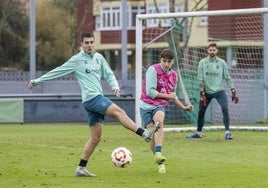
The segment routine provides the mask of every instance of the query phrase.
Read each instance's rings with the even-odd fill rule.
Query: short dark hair
[[[84,38],[94,38],[94,37],[93,33],[86,32],[86,33],[81,34],[80,39],[81,43],[82,42]]]
[[[168,49],[163,49],[161,52],[160,58],[161,56],[161,58],[170,59],[174,59],[174,54],[172,50]]]
[[[207,48],[214,47],[218,49],[218,47],[216,43],[210,43]]]

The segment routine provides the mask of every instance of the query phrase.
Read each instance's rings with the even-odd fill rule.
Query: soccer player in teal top
[[[198,78],[200,90],[200,100],[198,116],[197,128],[197,132],[193,134],[185,136],[188,138],[202,138],[202,130],[204,123],[204,118],[206,110],[212,99],[215,98],[220,105],[222,110],[223,118],[223,123],[225,127],[225,139],[230,140],[233,138],[230,132],[229,123],[228,100],[224,88],[224,80],[226,81],[228,86],[231,88],[232,96],[232,101],[237,104],[239,100],[232,82],[228,69],[226,62],[222,59],[217,56],[218,48],[216,43],[210,43],[207,50],[208,56],[200,61],[198,65]]]
[[[75,75],[80,86],[82,95],[82,102],[85,109],[88,113],[88,121],[90,128],[90,136],[85,145],[81,159],[79,164],[75,171],[76,176],[95,176],[95,174],[89,172],[86,167],[88,161],[101,139],[104,120],[104,116],[107,115],[115,118],[126,128],[141,136],[148,142],[153,139],[154,133],[159,129],[157,124],[151,129],[144,130],[134,123],[127,115],[124,110],[115,104],[109,99],[103,96],[103,92],[101,84],[101,77],[105,78],[108,83],[112,88],[113,93],[116,97],[120,97],[120,92],[118,82],[113,72],[104,57],[99,53],[95,51],[94,40],[93,34],[89,33],[82,34],[80,43],[81,47],[81,51],[72,57],[66,62],[60,66],[50,71],[39,78],[30,81],[28,85],[30,89],[34,86],[46,81],[71,73]]]
[[[145,77],[143,81],[142,91],[140,99],[140,111],[142,123],[146,128],[151,127],[156,123],[160,124],[159,130],[155,134],[153,139],[150,143],[151,149],[154,154],[154,160],[158,167],[158,173],[166,173],[165,161],[166,159],[162,154],[162,147],[164,135],[163,127],[164,125],[165,112],[165,108],[169,103],[170,101],[174,103],[174,105],[186,111],[191,111],[195,108],[191,105],[186,106],[179,101],[176,94],[176,89],[178,77],[176,71],[172,70],[172,66],[174,63],[174,54],[172,50],[168,49],[161,50],[160,59],[160,63],[154,64],[149,67],[146,73]]]

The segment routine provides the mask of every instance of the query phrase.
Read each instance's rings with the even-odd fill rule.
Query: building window
[[[153,4],[148,4],[146,8],[147,11],[146,12],[147,14],[164,13],[169,13],[169,3],[158,3],[157,6],[159,12],[157,12],[156,6]],[[147,26],[150,27],[157,27],[160,23],[159,24],[159,19],[148,19],[147,22]],[[176,3],[175,6],[175,12],[183,12],[183,7],[182,3]],[[170,19],[163,19],[163,22],[161,22],[161,26],[170,26]]]
[[[156,8],[155,4],[147,4],[146,11],[147,14],[164,13],[168,13],[169,11],[169,4],[167,3],[158,3]],[[148,19],[147,22],[146,21],[148,27],[156,27],[160,24],[159,20],[160,19]],[[168,26],[169,24],[169,23],[168,19],[164,19],[163,22],[164,23],[161,23],[162,26]],[[157,13],[157,9],[158,7],[158,11]]]
[[[96,16],[95,21],[96,30],[120,30],[122,26],[121,21],[121,7],[119,6],[115,7],[102,7],[101,10],[101,14],[100,16]],[[127,9],[128,15],[128,29],[134,29],[136,25],[136,15],[144,13],[145,11],[144,7],[140,6],[128,6],[128,11]]]
[[[101,16],[96,16],[95,19],[95,26],[96,30],[100,30],[101,26]]]
[[[184,11],[183,4],[181,3],[175,3],[175,12],[183,12]]]
[[[120,24],[120,7],[103,7],[102,10],[100,21],[100,26],[101,28],[110,29],[120,29],[121,25]]]
[[[129,7],[128,8],[128,29],[135,29],[136,23],[136,16],[137,14],[141,14],[145,13],[145,8],[141,6],[131,6]]]

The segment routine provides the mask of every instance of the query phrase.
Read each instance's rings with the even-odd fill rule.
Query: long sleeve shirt
[[[103,95],[103,90],[101,84],[101,78],[103,77],[113,89],[119,89],[118,82],[114,74],[109,65],[105,59],[101,54],[96,52],[91,56],[82,50],[80,52],[72,57],[66,62],[60,66],[48,72],[42,76],[34,80],[35,84],[39,84],[46,81],[62,76],[72,73],[75,75],[80,86],[82,95],[82,102],[88,101],[92,99],[98,95]]]
[[[212,94],[216,93],[216,92],[224,90],[224,82],[225,80],[230,88],[234,88],[228,69],[226,62],[222,59],[218,57],[217,56],[214,60],[208,57],[206,57],[199,62],[198,67],[198,78],[200,90],[201,92],[203,91],[207,93]]]

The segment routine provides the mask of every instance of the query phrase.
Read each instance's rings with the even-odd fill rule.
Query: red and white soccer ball
[[[123,147],[119,147],[117,148],[112,152],[111,157],[112,161],[115,166],[120,168],[124,168],[128,166],[132,163],[132,153],[127,148]]]

